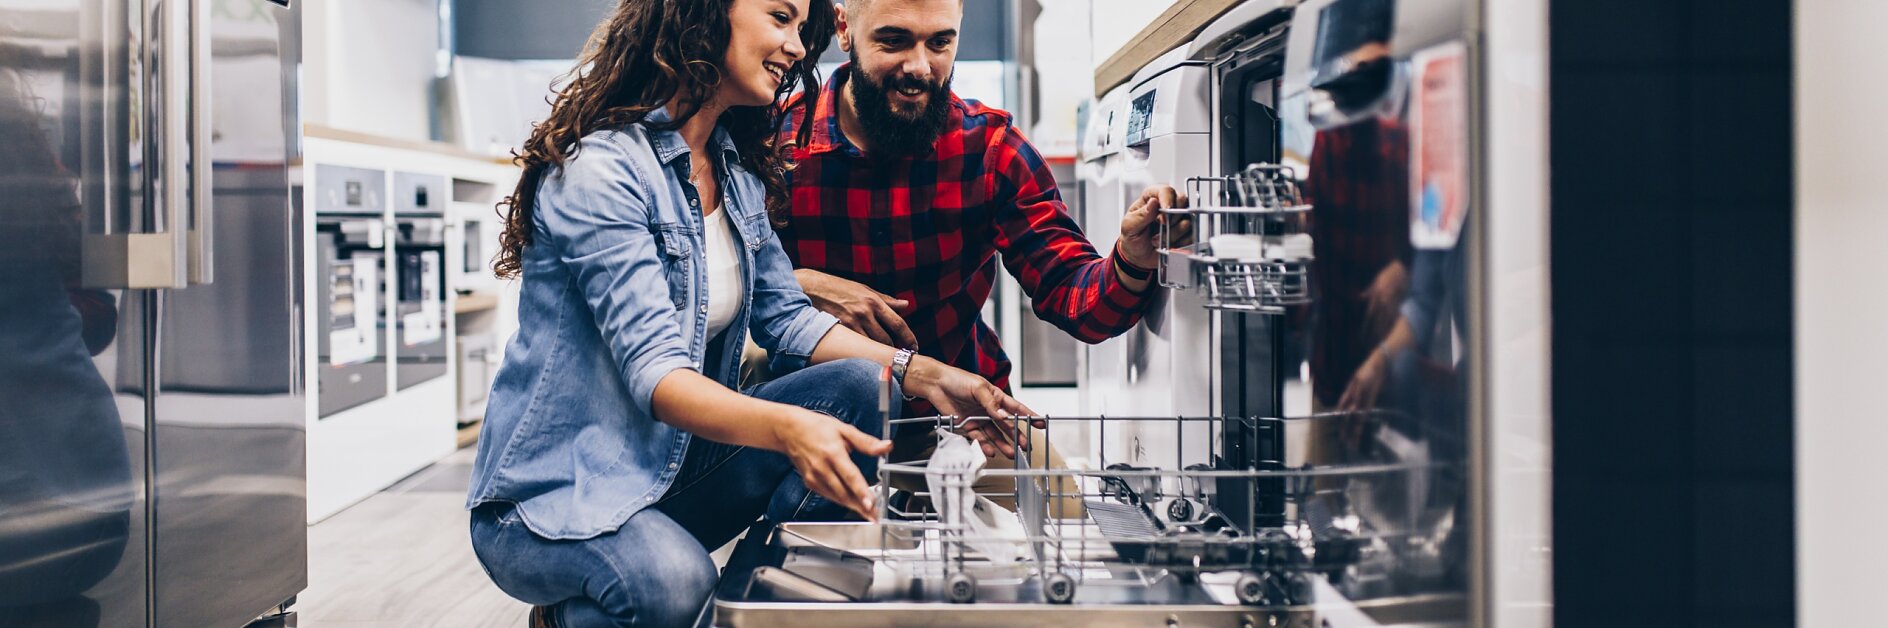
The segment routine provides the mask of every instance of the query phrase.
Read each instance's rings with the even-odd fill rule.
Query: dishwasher
[[[1190,201],[1163,224],[1158,279],[1164,290],[1135,331],[1087,350],[1083,416],[894,418],[887,396],[885,429],[932,431],[941,445],[928,461],[879,463],[878,523],[785,523],[770,531],[771,556],[741,595],[715,601],[715,623],[724,626],[1466,626],[1482,613],[1488,570],[1473,558],[1491,542],[1479,527],[1472,396],[1482,331],[1468,305],[1475,272],[1467,210],[1474,180],[1471,4],[1465,0],[1248,0],[1108,95],[1083,145],[1102,147],[1084,172],[1106,172],[1122,191],[1156,180],[1183,185]],[[961,439],[968,426],[997,419],[1035,427],[1031,447],[1053,447],[1073,461],[1066,468],[991,465]],[[1081,214],[1095,225],[1120,220],[1111,195],[1095,193]],[[972,483],[993,478],[1014,490],[1005,496],[971,492]]]
[[[1005,420],[1039,425],[1032,446],[1055,446],[1057,434],[1083,424],[1136,423],[1146,433],[1206,427],[1223,451],[1261,452],[1248,467],[1236,467],[1217,454],[1176,470],[1108,462],[1098,469],[1036,468],[1022,455],[1013,468],[921,463],[883,463],[879,470],[879,523],[784,523],[771,534],[772,566],[757,569],[744,597],[716,601],[717,622],[729,626],[1202,626],[1446,625],[1463,614],[1463,597],[1447,588],[1453,506],[1445,500],[1409,500],[1412,485],[1439,485],[1452,469],[1448,462],[1407,455],[1420,436],[1382,428],[1398,419],[1383,413],[1333,413],[1290,419],[1231,419],[1212,417],[1018,417]],[[1283,434],[1348,431],[1374,439],[1341,459],[1327,455],[1322,464],[1288,468],[1285,461],[1310,452],[1286,452]],[[987,417],[927,417],[889,420],[900,429],[931,429],[951,435]],[[979,476],[1012,479],[1014,495],[973,494],[969,488]],[[922,477],[928,489],[895,496],[889,488],[901,475]],[[1277,494],[1285,508],[1268,514],[1257,499],[1220,500],[1219,496]],[[990,497],[1014,497],[1015,513],[994,504]],[[1175,451],[1177,459],[1190,460],[1205,452]],[[1080,509],[1057,508],[1078,499]]]

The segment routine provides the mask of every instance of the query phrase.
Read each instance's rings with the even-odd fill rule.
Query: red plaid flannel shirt
[[[838,69],[819,93],[809,145],[789,148],[796,167],[791,176],[792,210],[777,233],[795,265],[855,281],[912,304],[903,316],[919,343],[919,353],[977,374],[1007,390],[1011,364],[992,329],[978,317],[994,285],[997,255],[1032,300],[1036,315],[1086,343],[1097,343],[1128,331],[1140,321],[1149,288],[1135,293],[1116,279],[1117,255],[1100,256],[1068,213],[1046,162],[1013,126],[1008,113],[952,96],[951,122],[929,155],[898,159],[867,157],[841,133],[835,101],[851,71],[848,65]],[[912,403],[905,409],[911,417],[935,413],[927,404]],[[780,137],[782,144],[794,141],[797,110]]]

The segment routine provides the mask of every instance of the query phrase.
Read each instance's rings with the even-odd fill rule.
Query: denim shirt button
[[[645,497],[645,501],[650,502],[656,501],[656,497],[652,495]]]
[[[667,465],[669,469],[675,469],[679,467],[679,463],[672,462]]]

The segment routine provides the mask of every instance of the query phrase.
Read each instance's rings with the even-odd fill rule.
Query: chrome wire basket
[[[1001,419],[1026,432],[1034,424],[1031,447],[1055,447],[1061,433],[1076,437],[1061,450],[1092,447],[1100,452],[1078,468],[1051,468],[1024,455],[978,468],[941,470],[924,462],[882,462],[878,467],[881,539],[873,560],[924,600],[970,604],[992,592],[1054,604],[1097,603],[1288,606],[1307,602],[1312,588],[1384,581],[1412,562],[1440,563],[1433,513],[1412,509],[1391,514],[1351,501],[1372,487],[1405,486],[1411,477],[1434,473],[1439,467],[1426,460],[1288,452],[1281,446],[1283,435],[1338,434],[1339,426],[1381,423],[1363,414],[1284,419],[1197,417],[1037,417]],[[954,432],[990,418],[940,416],[890,420],[888,427]],[[1237,464],[1221,454],[1237,451],[1253,453]],[[1109,452],[1133,452],[1121,461]]]
[[[1187,180],[1187,192],[1194,206],[1168,210],[1171,214],[1190,217],[1190,229],[1180,229],[1163,222],[1159,275],[1160,284],[1171,289],[1204,291],[1206,308],[1277,315],[1289,307],[1310,303],[1309,276],[1312,257],[1310,236],[1305,233],[1307,214],[1313,209],[1305,200],[1295,171],[1291,167],[1272,164],[1253,164],[1238,174],[1221,177],[1197,177]]]

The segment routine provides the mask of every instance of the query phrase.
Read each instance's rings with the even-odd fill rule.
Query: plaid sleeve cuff
[[[1129,261],[1121,254],[1117,245],[1109,257],[1111,264],[1121,275],[1131,279],[1147,282],[1141,289],[1136,290],[1118,281],[1112,275],[1108,278],[1110,284],[1118,284],[1121,289],[1133,294],[1140,295],[1150,292],[1158,284],[1155,280],[1156,269],[1152,268],[1143,268]]]

